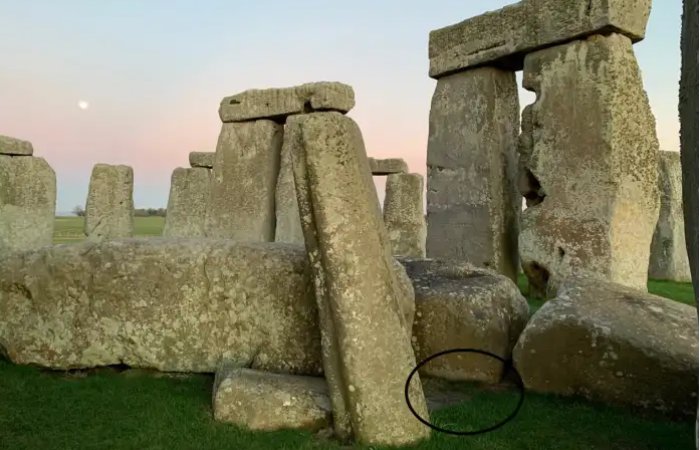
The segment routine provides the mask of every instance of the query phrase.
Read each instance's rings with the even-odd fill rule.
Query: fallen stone
[[[680,156],[679,152],[661,151],[659,161],[660,214],[652,240],[649,267],[649,278],[684,282],[691,282],[691,276],[685,240]]]
[[[426,225],[424,213],[423,192],[424,185],[422,176],[418,174],[390,174],[387,179],[383,211],[385,223],[391,245],[392,254],[396,255],[419,258],[425,257]]]
[[[389,174],[408,173],[408,168],[407,163],[403,159],[397,158],[379,159],[371,158],[368,159],[372,175],[380,176],[391,175]]]
[[[261,431],[272,431],[284,429],[301,429],[314,432],[329,427],[332,422],[331,406],[324,378],[270,373],[241,368],[229,369],[217,372],[217,380],[214,386],[213,407],[215,420],[229,423],[252,430]]]
[[[336,82],[314,82],[286,88],[256,89],[247,90],[233,96],[225,97],[222,101],[218,112],[223,123],[246,121],[258,119],[271,119],[284,123],[285,118],[290,115],[306,113],[314,111],[326,111],[331,110],[345,113],[354,107],[355,103],[353,90],[351,86]]]
[[[507,277],[485,269],[478,268],[470,264],[428,259],[401,259],[413,284],[416,301],[416,310],[413,328],[413,344],[417,360],[421,361],[439,352],[457,348],[470,348],[491,352],[509,361],[514,346],[529,317],[529,306],[515,284]],[[498,383],[504,375],[504,364],[492,357],[471,353],[456,353],[439,357],[426,364],[421,370],[422,375],[453,380]]]
[[[698,368],[698,338],[696,309],[692,307],[616,284],[595,279],[571,278],[563,284],[556,299],[548,302],[533,316],[520,337],[513,353],[516,367],[528,390],[565,395],[579,395],[591,400],[656,410],[675,415],[695,416],[697,410]]]
[[[439,79],[432,99],[427,156],[427,257],[467,261],[477,266],[492,269],[515,280],[518,272],[518,223],[522,202],[516,186],[519,107],[516,81],[514,72],[485,67],[459,73]]]
[[[26,141],[14,138],[8,136],[0,135],[0,155],[25,156],[29,156],[33,155],[33,147],[31,142]]]
[[[173,172],[165,222],[162,235],[168,237],[205,237],[205,225],[206,205],[209,198],[209,193],[211,185],[211,170],[201,167],[192,168],[176,168]]]
[[[522,79],[524,87],[537,93],[537,101],[524,109],[520,147],[521,157],[520,189],[529,206],[521,214],[520,253],[523,269],[530,282],[530,286],[542,295],[556,292],[557,283],[572,274],[594,276],[646,291],[651,238],[659,216],[658,172],[658,143],[655,132],[655,124],[629,38],[618,34],[597,36],[528,54]]]
[[[24,156],[20,157],[0,155],[0,257],[13,252],[21,252],[51,245],[54,228],[56,193],[56,179],[54,171],[43,158]]]
[[[643,40],[651,7],[651,0],[593,0],[586,2],[579,0],[525,0],[494,11],[489,12],[447,27],[431,31],[429,40],[430,76],[436,79],[458,71],[486,64],[498,66],[511,70],[522,70],[525,55],[551,46],[597,34],[621,33],[635,42]]]
[[[85,234],[89,240],[98,241],[117,238],[129,237],[133,236],[133,171],[131,167],[123,165],[96,164],[92,171],[85,211]]]
[[[275,209],[276,219],[275,242],[285,242],[304,245],[304,238],[299,211],[294,181],[292,162],[292,155],[294,151],[298,151],[299,140],[299,136],[294,135],[299,130],[296,128],[285,127],[284,143],[282,147],[279,173],[277,181],[275,197]]]
[[[205,221],[206,236],[254,242],[269,242],[275,239],[275,194],[283,136],[283,126],[268,120],[259,120],[254,122],[236,123],[224,123],[219,137],[212,176],[212,183]]]
[[[403,445],[425,439],[431,430],[417,421],[406,406],[404,387],[407,375],[416,364],[407,330],[411,325],[406,323],[401,310],[401,297],[406,295],[395,275],[389,244],[359,128],[352,120],[338,113],[328,112],[289,117],[287,124],[289,128],[297,127],[300,144],[293,156],[294,175],[307,251],[314,276],[322,337],[324,369],[331,397],[336,434],[344,437],[351,433],[360,442],[371,445]],[[428,418],[427,407],[418,376],[408,389],[412,404],[421,417]]]
[[[189,162],[192,168],[197,167],[212,169],[214,165],[215,152],[190,152],[189,157]]]

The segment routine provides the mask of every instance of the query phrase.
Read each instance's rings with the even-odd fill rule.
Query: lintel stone
[[[8,136],[0,135],[0,154],[16,156],[31,156],[33,153],[33,147],[31,142],[26,141],[14,138]]]
[[[408,173],[408,168],[407,163],[403,159],[399,158],[377,159],[369,157],[368,159],[372,175],[381,176],[400,173]]]
[[[209,169],[213,168],[215,156],[215,152],[191,152],[189,155],[189,162],[191,167],[198,167],[209,168]]]

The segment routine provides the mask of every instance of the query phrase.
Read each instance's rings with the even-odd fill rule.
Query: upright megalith
[[[523,213],[519,241],[523,267],[532,287],[544,292],[547,286],[554,288],[561,279],[576,273],[599,277],[631,287],[646,289],[651,239],[658,217],[658,143],[655,132],[655,124],[629,38],[620,34],[611,34],[607,36],[597,35],[526,55],[523,79],[523,87],[537,93],[537,101],[524,109],[520,150],[521,158],[520,188],[529,205]]]
[[[329,387],[336,431],[341,437],[351,434],[359,441],[372,445],[399,445],[412,443],[427,437],[430,430],[418,421],[407,408],[404,396],[406,376],[416,364],[408,333],[410,327],[402,313],[402,297],[408,294],[396,274],[386,231],[375,192],[360,130],[351,119],[333,111],[290,117],[287,122],[288,137],[296,140],[293,161],[294,175],[307,251],[314,276],[321,329],[324,370]],[[427,417],[427,408],[419,379],[410,385],[409,395],[413,406],[423,417]]]
[[[189,163],[192,168],[203,168],[212,169],[214,165],[215,152],[191,152],[189,155]]]
[[[295,150],[295,145],[298,139],[290,139],[285,129],[285,136],[282,150],[279,174],[277,181],[275,197],[276,228],[275,233],[275,241],[304,245],[304,238],[296,194],[292,164],[292,155]]]
[[[133,171],[131,167],[123,165],[96,164],[92,171],[85,211],[85,234],[89,240],[98,241],[116,238],[133,236]]]
[[[515,184],[517,170],[517,144],[519,113],[517,87],[514,73],[491,67],[481,67],[439,78],[431,104],[427,158],[427,253],[428,257],[467,261],[479,267],[488,267],[515,280],[517,273],[518,256],[517,249],[518,221],[521,203]]]
[[[690,282],[691,277],[685,238],[683,215],[680,153],[661,150],[659,161],[660,213],[652,241],[649,268],[649,278],[677,281]]]
[[[0,135],[0,256],[11,253],[37,249],[51,244],[54,227],[56,192],[56,179],[54,171],[44,159],[32,156],[33,150],[31,143]]]
[[[389,175],[387,179],[383,211],[385,225],[387,229],[393,255],[419,258],[425,257],[426,223],[423,208],[423,190],[424,186],[423,177],[419,174],[398,173]]]
[[[205,223],[206,207],[209,196],[211,181],[211,170],[200,166],[191,168],[177,168],[173,171],[164,229],[162,235],[170,237],[205,237]]]

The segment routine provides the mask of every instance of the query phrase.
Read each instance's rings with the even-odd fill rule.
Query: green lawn
[[[54,243],[63,243],[78,242],[86,238],[83,231],[84,221],[83,217],[56,217],[54,227]],[[153,216],[151,217],[134,217],[134,234],[137,236],[157,236],[161,235],[164,224],[164,218]]]

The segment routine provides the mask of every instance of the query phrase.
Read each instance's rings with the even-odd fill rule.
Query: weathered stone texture
[[[234,123],[224,123],[219,137],[213,170],[212,183],[205,221],[206,236],[254,242],[258,241],[269,242],[274,240],[275,228],[275,192],[279,168],[283,134],[283,126],[268,120],[259,120],[254,122]]]
[[[691,282],[691,277],[685,238],[683,215],[680,154],[677,152],[661,151],[659,161],[660,214],[652,240],[649,267],[649,278],[687,282]]]
[[[585,274],[646,290],[650,246],[659,211],[658,176],[658,143],[655,132],[655,125],[629,38],[618,34],[596,36],[533,53],[526,57],[523,78],[524,87],[537,93],[538,100],[524,109],[520,147],[521,157],[520,189],[529,206],[522,214],[519,241],[522,264],[531,286],[544,294],[548,285],[553,293],[559,281],[573,273]]]
[[[285,242],[304,245],[304,238],[299,211],[295,188],[292,161],[293,152],[299,151],[296,147],[298,144],[298,136],[293,136],[292,133],[298,133],[298,128],[285,127],[284,144],[283,142],[279,173],[277,181],[275,197],[275,209],[276,219],[275,242]]]
[[[428,436],[430,430],[415,419],[405,404],[404,386],[407,375],[416,364],[409,338],[410,323],[406,323],[401,310],[401,297],[407,295],[394,273],[388,238],[375,192],[360,130],[352,120],[338,113],[329,112],[290,117],[287,122],[288,127],[298,127],[298,151],[293,154],[294,174],[307,251],[314,275],[322,335],[324,369],[331,395],[336,433],[343,437],[352,433],[357,440],[370,445],[400,445],[415,442]],[[416,378],[410,387],[409,394],[413,405],[422,417],[427,417],[427,408],[420,381]]]
[[[216,152],[190,152],[189,157],[189,162],[192,168],[196,167],[207,168],[211,169],[214,165],[215,156]]]
[[[211,182],[211,170],[201,167],[193,168],[175,168],[171,178],[171,185],[164,228],[162,235],[169,237],[205,237],[205,223],[206,207],[210,192]]]
[[[528,390],[566,395],[579,395],[592,400],[658,410],[671,414],[695,415],[697,409],[698,367],[698,338],[696,310],[692,307],[599,279],[587,279],[572,277],[561,286],[557,298],[546,303],[532,318],[521,335],[513,353],[516,367]]]
[[[424,189],[423,177],[418,174],[391,174],[387,179],[383,211],[385,223],[391,245],[392,253],[397,255],[420,258],[425,257],[425,246],[427,230],[424,211],[423,193]]]
[[[417,360],[421,361],[441,351],[457,348],[473,348],[490,352],[508,360],[515,344],[529,317],[529,306],[514,283],[505,276],[465,263],[458,263],[436,260],[402,259],[415,290],[416,310],[413,328],[413,344]],[[456,353],[434,359],[421,369],[421,374],[453,380],[478,381],[496,383],[500,381],[504,373],[503,364],[491,357],[476,354]]]
[[[92,171],[85,211],[85,233],[88,239],[96,241],[126,237],[131,237],[133,233],[133,171],[131,167],[122,165],[96,164]]]
[[[354,92],[351,86],[336,82],[315,82],[287,88],[251,89],[223,99],[220,106],[219,113],[222,122],[237,122],[265,118],[276,120],[283,123],[285,118],[290,115],[319,111],[332,110],[342,112],[347,112],[355,106]]]
[[[408,168],[407,163],[403,159],[397,158],[377,159],[369,157],[368,159],[371,172],[374,175],[381,176],[399,173],[408,173]]]
[[[651,0],[524,0],[518,3],[431,32],[429,41],[430,77],[439,78],[461,70],[487,64],[500,66],[512,70],[522,70],[524,55],[554,45],[596,34],[620,33],[636,41],[643,40],[651,7]]]
[[[14,156],[0,155],[0,257],[9,253],[31,250],[51,244],[54,228],[56,193],[56,179],[54,171],[44,159],[27,156]]]
[[[431,104],[427,162],[428,166],[427,195],[427,257],[468,261],[479,267],[487,267],[514,279],[517,273],[518,257],[517,249],[518,221],[521,205],[515,182],[517,173],[517,144],[519,113],[517,89],[514,73],[486,67],[459,73],[439,79]]]
[[[329,427],[332,422],[331,406],[324,378],[270,373],[241,368],[224,368],[217,371],[213,397],[213,407],[215,420],[234,424],[251,430],[270,431],[285,429],[300,429],[315,431]]]
[[[312,281],[305,253],[300,247],[265,243],[240,243],[225,239],[199,239],[132,238],[118,240],[54,246],[5,258],[0,265],[0,345],[12,361],[19,364],[33,364],[56,369],[85,368],[123,363],[133,367],[152,368],[164,371],[214,372],[220,360],[237,362],[243,367],[286,373],[317,375],[321,373],[320,335]]]
[[[0,135],[0,155],[25,156],[31,156],[33,153],[33,147],[31,142],[26,141],[7,136]]]

